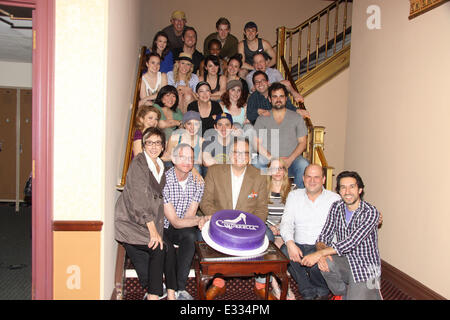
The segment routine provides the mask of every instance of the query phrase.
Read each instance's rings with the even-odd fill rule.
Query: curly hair
[[[229,89],[224,92],[221,97],[221,101],[225,106],[228,110],[231,105],[230,97],[229,92],[232,89]],[[247,101],[247,97],[244,96],[244,93],[242,88],[241,90],[241,95],[237,102],[237,107],[239,108],[243,108],[245,105]]]
[[[177,83],[181,80],[180,78],[179,69],[179,65],[180,61],[178,59],[174,64],[173,71],[173,75],[175,83]],[[189,81],[190,81],[193,71],[193,65],[191,62],[191,67],[189,72],[186,75],[186,84],[187,86]]]
[[[150,112],[155,112],[153,113],[157,114],[158,122],[161,118],[161,113],[155,106],[143,105],[142,105],[138,110],[136,114],[135,123],[135,127],[141,131],[144,129],[144,126],[141,119],[142,119]]]

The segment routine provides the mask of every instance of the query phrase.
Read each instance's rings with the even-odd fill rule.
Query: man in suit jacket
[[[202,212],[210,218],[216,211],[230,209],[239,210],[254,214],[265,222],[268,214],[268,196],[267,181],[265,176],[261,175],[259,170],[249,164],[249,140],[235,137],[230,157],[232,164],[222,164],[214,165],[209,168],[205,181],[205,188],[203,197],[200,206]],[[207,300],[211,300],[225,292],[225,281],[220,278],[216,278],[206,293]],[[265,295],[264,283],[257,279],[255,290],[255,294],[263,298]],[[268,227],[266,234],[271,241],[275,240]],[[269,299],[274,299],[273,295],[269,294]]]

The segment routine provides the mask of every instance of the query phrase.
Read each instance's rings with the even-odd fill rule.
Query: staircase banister
[[[125,185],[126,179],[126,175],[131,161],[133,137],[134,133],[134,128],[135,118],[137,113],[140,97],[140,89],[142,72],[145,65],[145,55],[147,50],[147,46],[142,46],[140,50],[139,60],[138,67],[135,84],[135,89],[134,94],[131,114],[130,118],[128,131],[127,142],[124,159],[121,179],[120,184],[116,186],[116,189],[122,190]]]
[[[299,92],[291,74],[285,70],[289,70],[287,63],[284,57],[285,56],[280,56],[281,62],[285,71],[285,75],[287,79],[290,83],[292,87],[295,91]],[[314,126],[313,125],[310,118],[304,118],[305,124],[306,122],[307,127],[311,128]],[[306,110],[306,108],[303,102],[299,103],[298,104],[300,109]]]
[[[296,33],[301,29],[303,29],[309,25],[309,23],[315,22],[318,18],[319,16],[321,17],[338,5],[343,2],[351,3],[354,1],[352,0],[337,0],[331,4],[317,13],[313,15],[297,26],[292,28],[284,27],[286,28],[286,32],[295,34]]]

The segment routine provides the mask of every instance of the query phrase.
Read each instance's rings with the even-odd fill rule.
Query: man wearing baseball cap
[[[216,164],[222,164],[229,163],[229,152],[232,145],[232,137],[231,133],[233,128],[233,120],[231,114],[224,112],[216,116],[214,127],[214,130],[210,130],[205,133],[204,138],[205,140],[203,144],[203,163],[205,167],[209,167]]]
[[[170,20],[171,24],[163,29],[162,31],[165,32],[169,39],[169,48],[171,51],[176,48],[183,47],[183,43],[182,36],[184,30],[186,26],[186,21],[187,23],[185,12],[177,10],[172,13]]]

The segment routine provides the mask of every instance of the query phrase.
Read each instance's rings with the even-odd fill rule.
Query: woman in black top
[[[201,120],[202,124],[202,136],[209,129],[214,129],[214,122],[216,117],[223,112],[220,104],[216,101],[211,101],[211,86],[206,82],[202,81],[197,84],[196,88],[196,92],[198,96],[198,100],[190,103],[187,108],[187,111],[195,111],[200,113]]]

